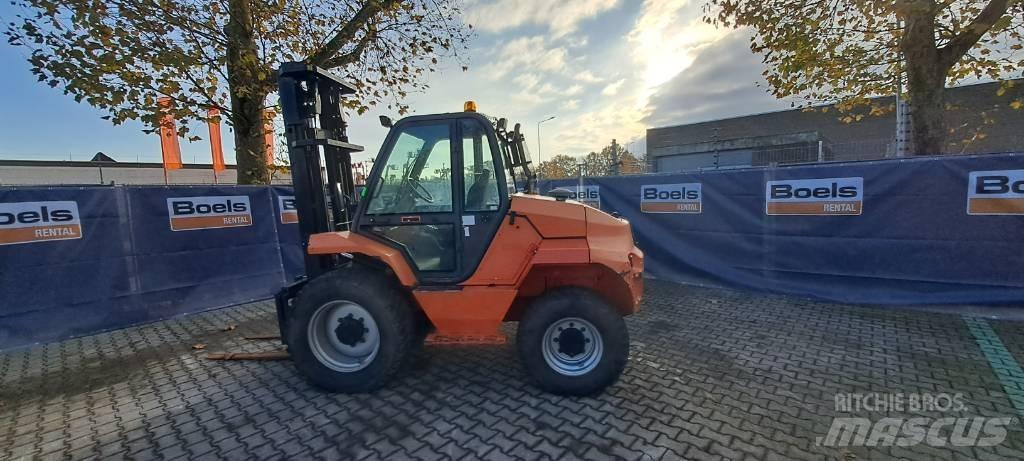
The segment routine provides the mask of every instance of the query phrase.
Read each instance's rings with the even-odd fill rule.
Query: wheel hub
[[[358,344],[366,341],[366,335],[369,331],[363,319],[354,317],[352,313],[342,318],[338,319],[338,325],[335,329],[334,332],[337,337],[339,342],[348,346],[353,347]]]
[[[561,331],[555,339],[558,344],[558,352],[573,358],[585,352],[585,346],[590,340],[585,337],[581,329],[570,326],[561,328]]]
[[[353,372],[363,369],[373,361],[380,347],[380,330],[375,320],[368,310],[355,302],[344,300],[326,302],[314,312],[307,327],[307,335],[310,348],[313,354],[321,364],[333,370],[343,372]]]
[[[599,331],[588,321],[578,317],[567,317],[554,322],[548,327],[543,337],[542,352],[546,362],[557,373],[568,376],[579,376],[587,373],[594,369],[600,362],[603,355],[603,341]]]

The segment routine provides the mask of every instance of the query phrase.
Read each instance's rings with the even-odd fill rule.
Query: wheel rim
[[[551,324],[547,329],[543,338],[542,349],[545,361],[553,370],[562,375],[569,376],[577,376],[585,374],[594,369],[601,360],[603,353],[603,342],[599,331],[589,322],[580,318],[572,317],[559,320]]]
[[[307,327],[307,337],[312,352],[319,362],[333,370],[343,372],[352,372],[360,370],[371,364],[379,349],[380,343],[380,334],[378,326],[370,313],[359,304],[349,301],[332,301],[323,305],[315,311]]]

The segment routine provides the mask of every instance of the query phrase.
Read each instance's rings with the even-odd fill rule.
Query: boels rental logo
[[[598,185],[585,185],[583,186],[576,186],[570,189],[573,193],[572,199],[580,202],[586,205],[600,209],[600,190]]]
[[[82,228],[77,203],[73,201],[42,201],[32,202],[0,203],[0,245],[20,244],[44,241],[78,239],[82,237]]]
[[[971,172],[969,176],[967,211],[968,215],[1024,215],[1024,170],[1000,170],[996,171],[979,171]]]
[[[295,196],[278,196],[278,202],[280,219],[282,224],[290,224],[298,222],[298,217],[295,205]]]
[[[858,177],[769,181],[766,185],[766,215],[861,215],[863,207],[863,177]]]
[[[198,197],[180,197],[166,198],[171,231],[180,231],[250,226],[252,222],[251,206],[248,196],[202,196]]]
[[[702,194],[701,183],[683,183],[677,184],[641,185],[641,193],[640,210],[645,213],[677,213],[698,214],[702,212]]]

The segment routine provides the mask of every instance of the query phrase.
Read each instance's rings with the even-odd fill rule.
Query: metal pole
[[[898,74],[897,77],[895,103],[896,107],[895,112],[896,127],[895,140],[895,157],[903,157],[904,143],[903,110],[902,106],[901,95],[902,86]]]
[[[820,163],[824,162],[823,144],[823,140],[819,140],[818,143],[818,162]]]
[[[896,120],[895,157],[904,157],[906,150],[906,115],[901,97],[902,89],[902,53],[897,50],[896,78],[895,104],[896,103]],[[900,28],[904,27],[901,19],[898,23]]]
[[[620,160],[619,155],[619,147],[615,139],[613,139],[611,145],[611,163],[608,174],[612,176],[619,176],[619,164]]]
[[[713,149],[714,157],[714,166],[716,170],[719,168],[719,161],[718,140],[719,132],[720,128],[714,128],[712,136]]]
[[[555,116],[551,116],[546,119],[542,120],[537,123],[537,141],[538,149],[537,156],[538,154],[537,165],[537,179],[540,180],[540,174],[541,170],[540,166],[542,162],[541,142],[540,129],[540,125],[545,122],[549,121],[556,118]]]

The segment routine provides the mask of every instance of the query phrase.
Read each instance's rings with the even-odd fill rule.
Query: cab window
[[[499,209],[499,187],[496,178],[496,172],[489,138],[486,131],[479,120],[471,119],[464,119],[460,121],[462,136],[464,187],[464,210],[468,212],[481,211],[493,211]]]
[[[416,214],[452,211],[451,145],[449,139],[449,126],[447,122],[433,122],[404,127],[386,154],[386,163],[367,207],[367,214],[373,215],[392,214]]]

